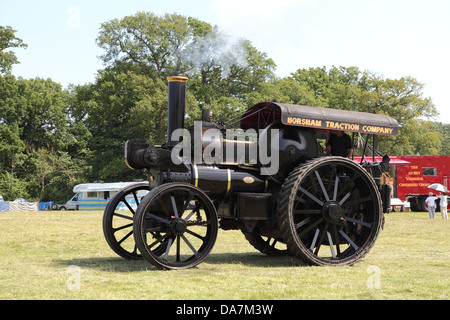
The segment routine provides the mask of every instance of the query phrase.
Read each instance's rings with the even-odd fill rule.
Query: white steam
[[[243,40],[236,40],[218,31],[217,28],[213,28],[212,32],[208,33],[204,38],[197,38],[186,46],[180,54],[179,58],[188,64],[191,68],[187,73],[192,73],[210,71],[215,68],[220,67],[222,71],[222,77],[228,76],[232,67],[237,66],[241,68],[244,68],[248,66],[247,57],[248,53],[243,44]]]

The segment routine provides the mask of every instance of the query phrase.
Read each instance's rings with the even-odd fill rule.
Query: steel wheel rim
[[[149,191],[149,186],[145,183],[143,184],[137,185],[125,188],[114,195],[110,200],[104,211],[103,222],[103,229],[106,240],[112,250],[120,256],[129,259],[141,259],[142,257],[138,251],[133,236],[133,221],[135,213],[145,191]]]
[[[329,161],[319,162],[301,174],[295,184],[290,197],[289,210],[295,242],[298,246],[302,256],[309,263],[320,265],[352,264],[362,258],[372,246],[379,232],[381,217],[381,203],[378,191],[372,179],[363,168],[345,159],[335,159]]]
[[[164,269],[182,269],[194,267],[204,260],[212,249],[216,240],[218,231],[218,220],[215,208],[207,196],[197,188],[186,184],[169,183],[155,189],[145,197],[138,209],[135,221],[134,236],[139,249],[145,258],[157,267]],[[153,248],[163,245],[163,249],[156,252]],[[154,237],[154,233],[158,233],[158,237]]]

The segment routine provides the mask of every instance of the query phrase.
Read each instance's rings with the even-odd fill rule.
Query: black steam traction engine
[[[399,126],[394,119],[382,115],[267,102],[254,105],[241,117],[240,128],[258,133],[257,141],[267,141],[269,146],[263,146],[251,139],[213,139],[194,133],[192,144],[201,139],[201,152],[211,141],[246,151],[244,159],[225,159],[220,163],[206,164],[202,157],[195,163],[195,149],[192,154],[193,162],[172,161],[172,151],[179,142],[171,140],[174,129],[184,128],[186,83],[188,79],[183,76],[169,77],[168,131],[167,143],[159,147],[143,140],[130,140],[125,143],[125,158],[128,166],[135,169],[148,169],[149,181],[133,185],[118,192],[110,201],[104,212],[103,229],[108,244],[120,256],[130,259],[143,258],[162,269],[181,269],[195,266],[204,260],[213,248],[219,228],[241,230],[249,242],[258,250],[270,256],[293,255],[311,265],[347,265],[355,263],[367,254],[373,245],[384,222],[383,212],[387,212],[390,205],[390,187],[380,183],[380,175],[389,162],[387,155],[382,163],[363,161],[359,164],[344,157],[325,156],[320,150],[316,135],[326,129],[336,129],[359,133],[397,135]],[[254,160],[249,151],[252,147],[265,148],[278,163],[277,171],[270,172],[267,161],[262,161],[260,152]],[[200,122],[202,134],[208,129],[225,132],[223,126],[210,122],[207,116]]]

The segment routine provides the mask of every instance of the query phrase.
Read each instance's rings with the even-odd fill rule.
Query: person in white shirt
[[[429,195],[430,196],[425,199],[427,200],[425,200],[428,206],[429,216],[430,219],[435,219],[435,212],[436,202],[435,202],[438,198],[434,196],[432,192],[430,192]]]
[[[442,219],[448,219],[447,209],[448,201],[446,193],[439,193],[441,194],[437,197],[440,199],[440,209],[442,217]]]

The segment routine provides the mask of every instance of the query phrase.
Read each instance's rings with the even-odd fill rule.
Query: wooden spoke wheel
[[[194,267],[203,261],[213,248],[218,234],[218,219],[216,209],[207,195],[199,189],[191,185],[183,183],[168,183],[152,189],[144,198],[139,206],[134,219],[134,237],[138,248],[144,258],[159,268],[164,269],[182,269]],[[155,252],[154,248],[164,245],[164,252]]]
[[[113,251],[123,258],[130,259],[140,259],[141,256],[137,249],[133,236],[133,221],[136,210],[143,196],[149,192],[149,187],[148,183],[144,182],[124,188],[113,196],[108,203],[105,209],[103,217],[103,230],[106,241]]]
[[[293,170],[285,181],[280,192],[280,202],[278,209],[281,225],[281,231],[289,249],[298,257],[310,265],[350,265],[358,261],[368,253],[374,244],[384,219],[382,212],[380,195],[377,187],[372,177],[359,165],[348,159],[341,157],[323,157],[308,162]]]

